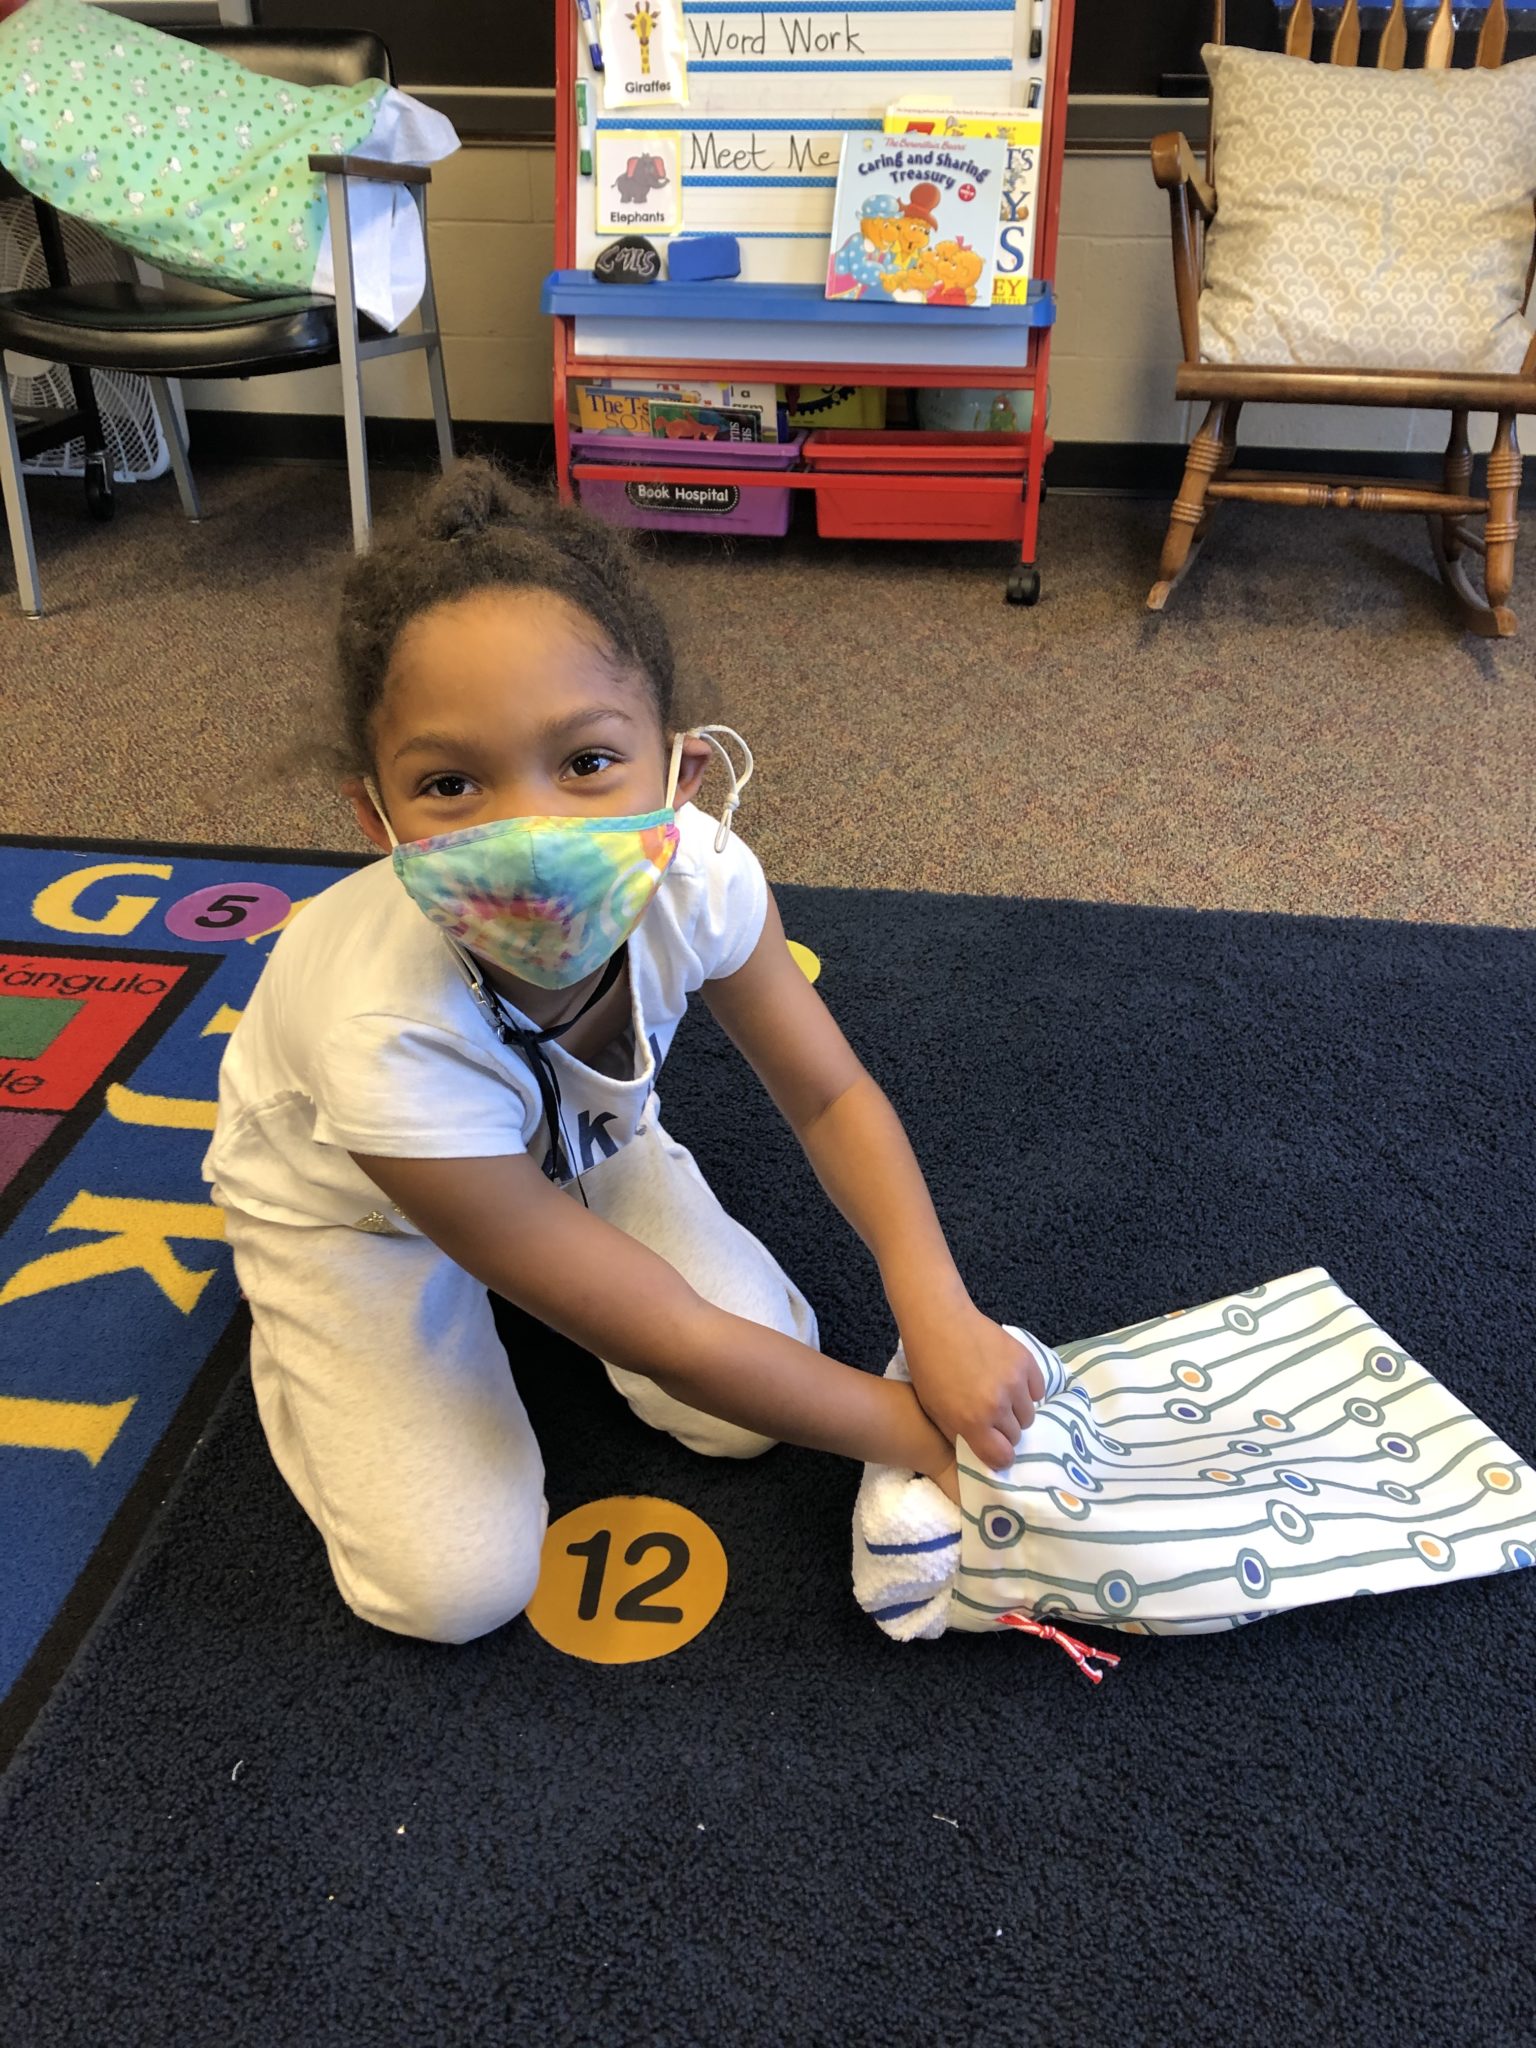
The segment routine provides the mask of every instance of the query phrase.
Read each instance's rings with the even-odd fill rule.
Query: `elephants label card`
[[[681,136],[675,132],[635,131],[600,128],[595,137],[595,179],[598,233],[603,234],[643,233],[649,235],[673,233],[682,225],[681,188]]]

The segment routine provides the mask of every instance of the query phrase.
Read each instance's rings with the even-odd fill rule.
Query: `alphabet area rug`
[[[452,1649],[372,1629],[344,1608],[317,1534],[274,1470],[243,1373],[233,1379],[123,1585],[0,1783],[7,1876],[4,2048],[162,2048],[166,2041],[346,2048],[385,2032],[392,2048],[456,2041],[1027,2043],[1054,2037],[1268,2048],[1292,2042],[1526,2044],[1536,2009],[1528,1703],[1536,1693],[1535,1570],[1510,1571],[1371,1598],[1332,1599],[1220,1634],[1107,1636],[1120,1667],[1096,1687],[1057,1649],[1012,1630],[894,1644],[856,1604],[848,1564],[857,1467],[786,1445],[757,1460],[704,1459],[637,1420],[594,1363],[570,1347],[538,1356],[503,1324],[545,1465],[551,1529],[534,1609]],[[984,1312],[1061,1345],[1319,1266],[1515,1453],[1536,1451],[1530,1303],[1536,1296],[1536,931],[1013,898],[782,887],[786,928],[822,963],[818,989],[906,1123],[964,1278]],[[267,948],[176,931],[178,904],[278,887],[295,901],[341,870],[287,858],[123,849],[154,871],[82,878],[110,852],[0,850],[9,955],[70,949],[77,971],[181,978],[110,1073],[82,1130],[0,1229],[0,1290],[46,1253],[115,1242],[113,1228],[48,1227],[81,1197],[197,1205],[203,1131],[123,1118],[149,1097],[208,1103],[219,1049]],[[235,1299],[216,1239],[174,1235],[162,1223],[126,1241],[141,1261],[0,1305],[0,1394],[134,1405],[100,1461],[36,1448],[2,1453],[46,1474],[0,1532],[7,1564],[57,1498],[131,1484],[139,1423],[214,1359]],[[807,1292],[830,1355],[881,1372],[895,1341],[874,1263],[831,1211],[785,1123],[707,1013],[685,1020],[665,1068],[665,1117],[723,1201]],[[166,1297],[170,1244],[181,1266],[214,1270],[189,1312]]]
[[[359,862],[340,856],[0,837],[0,1557],[0,1760],[10,1752],[112,1589],[244,1350],[243,1318],[220,1218],[199,1173],[213,1120],[219,1058],[278,932],[297,907]]]

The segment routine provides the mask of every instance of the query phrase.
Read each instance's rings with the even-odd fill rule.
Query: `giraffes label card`
[[[609,111],[634,110],[649,104],[684,105],[688,100],[687,57],[682,0],[602,0],[600,23],[605,108]]]

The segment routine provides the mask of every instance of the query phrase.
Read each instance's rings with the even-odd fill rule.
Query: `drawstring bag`
[[[1229,1630],[1300,1605],[1511,1570],[1536,1564],[1536,1485],[1531,1468],[1375,1323],[1319,1266],[1258,1287],[1054,1350],[1015,1328],[1046,1372],[1046,1394],[1007,1471],[993,1472],[960,1443],[958,1508],[931,1480],[892,1468],[867,1465],[854,1512],[853,1579],[857,1602],[897,1640],[1017,1626],[1058,1641],[1096,1681],[1083,1656],[1117,1661],[1064,1635],[1059,1624],[1077,1622],[1142,1634]],[[909,1378],[899,1350],[886,1376]]]
[[[447,118],[377,79],[350,86],[306,88],[259,75],[220,53],[77,0],[32,0],[0,23],[0,162],[28,191],[164,271],[243,295],[335,293],[335,274],[323,176],[309,171],[309,154],[363,155],[380,161],[433,162],[453,152],[459,141]],[[419,212],[403,186],[352,180],[348,195],[357,305],[381,326],[394,330],[414,309],[424,292],[425,260]]]

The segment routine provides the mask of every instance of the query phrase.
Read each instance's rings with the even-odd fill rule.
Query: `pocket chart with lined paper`
[[[860,0],[745,3],[741,0],[685,0],[688,104],[602,115],[595,125],[672,134],[680,137],[682,224],[685,230],[730,232],[741,241],[743,278],[751,282],[814,283],[824,280],[843,133],[880,126],[887,107],[907,94],[947,95],[964,105],[1023,105],[1032,78],[1044,79],[1045,60],[1028,58],[1031,9],[1012,0]],[[578,206],[577,264],[589,269],[603,243],[595,206]],[[580,75],[593,77],[584,47]]]

